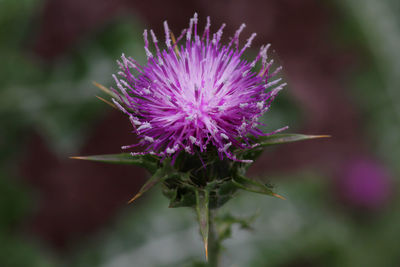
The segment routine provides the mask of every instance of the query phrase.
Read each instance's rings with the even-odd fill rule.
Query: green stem
[[[215,222],[214,220],[216,211],[210,210],[209,215],[209,227],[208,248],[208,263],[209,267],[218,267],[219,265],[220,252],[221,250],[220,241],[218,237],[218,234],[215,227]]]

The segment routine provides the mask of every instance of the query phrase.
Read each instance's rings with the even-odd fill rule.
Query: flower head
[[[280,84],[280,79],[270,80],[280,69],[270,72],[273,61],[267,61],[267,51],[270,45],[262,46],[254,61],[248,62],[240,57],[249,48],[256,34],[252,34],[243,47],[239,47],[239,36],[246,25],[242,24],[228,44],[221,44],[221,38],[225,24],[222,25],[216,33],[211,33],[209,16],[203,34],[198,33],[198,18],[196,13],[176,41],[165,20],[164,24],[166,49],[161,50],[154,32],[149,30],[155,49],[154,55],[150,50],[148,39],[148,30],[144,31],[145,50],[147,57],[147,62],[143,67],[133,59],[124,55],[118,63],[120,67],[119,78],[113,75],[120,92],[115,91],[120,98],[113,102],[129,117],[135,131],[141,140],[138,144],[122,147],[127,149],[137,145],[146,146],[145,153],[176,157],[180,152],[193,154],[197,151],[204,152],[210,146],[216,147],[220,158],[226,157],[232,160],[241,161],[231,152],[233,148],[244,149],[254,147],[247,135],[265,135],[256,127],[260,125],[258,120],[268,109],[277,92],[281,90],[285,84]],[[255,66],[260,60],[262,69],[255,72]]]

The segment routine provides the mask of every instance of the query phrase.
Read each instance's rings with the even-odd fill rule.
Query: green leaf
[[[134,201],[138,198],[144,193],[160,182],[162,182],[167,176],[163,170],[161,168],[157,170],[141,188],[137,194],[132,198],[128,201],[128,204],[132,203]]]
[[[313,139],[322,138],[327,138],[331,136],[327,135],[314,135],[294,134],[275,134],[269,136],[261,137],[258,139],[258,143],[261,143],[259,147],[263,147],[272,145],[281,144],[300,141]]]
[[[200,232],[202,236],[207,260],[208,260],[208,246],[209,224],[209,206],[208,208],[209,200],[209,192],[206,188],[205,190],[196,190],[196,211],[200,228]]]
[[[113,154],[97,155],[87,156],[69,157],[72,159],[76,159],[92,161],[114,164],[130,165],[134,165],[143,167],[147,169],[151,174],[155,173],[158,167],[159,159],[153,156],[149,155],[138,155],[134,156],[129,153],[123,153],[119,154]]]
[[[294,134],[273,134],[275,135],[265,136],[259,137],[258,139],[254,139],[255,142],[260,144],[252,149],[242,150],[237,151],[237,154],[241,155],[241,158],[245,159],[249,159],[256,160],[260,156],[263,151],[262,147],[265,147],[273,145],[289,143],[294,142],[307,140],[321,138],[327,138],[331,136],[327,135],[314,135]]]
[[[237,175],[233,179],[233,183],[238,187],[244,190],[257,193],[273,196],[285,200],[285,198],[273,192],[269,187],[264,184],[255,181],[247,178],[246,177]]]

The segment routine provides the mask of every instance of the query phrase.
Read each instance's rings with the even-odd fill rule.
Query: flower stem
[[[218,267],[219,265],[220,249],[221,251],[220,241],[215,226],[215,219],[214,221],[216,211],[210,210],[209,217],[209,229],[208,250],[208,263],[209,267]]]

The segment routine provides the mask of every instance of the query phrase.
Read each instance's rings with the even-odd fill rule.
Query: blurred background
[[[289,267],[312,266],[400,266],[400,198],[398,194],[400,167],[400,2],[396,0],[302,0],[219,0],[144,1],[132,0],[0,0],[0,266],[9,267],[98,266],[107,267],[144,266],[193,266],[192,261],[203,261],[203,250],[194,215],[189,209],[168,209],[167,201],[157,187],[132,205],[125,204],[145,181],[147,174],[139,168],[107,165],[69,160],[69,156],[120,152],[120,146],[136,142],[127,118],[95,98],[102,93],[92,85],[92,80],[112,87],[111,74],[117,71],[116,61],[123,52],[145,63],[142,35],[144,28],[153,28],[161,41],[164,37],[162,23],[166,18],[171,28],[176,34],[186,27],[195,10],[200,14],[200,25],[204,26],[206,16],[211,16],[213,32],[226,21],[225,41],[244,21],[247,25],[242,41],[254,31],[258,33],[256,41],[246,55],[253,58],[261,44],[271,43],[270,56],[285,68],[282,75],[289,85],[277,98],[263,120],[268,124],[266,131],[289,125],[289,132],[332,135],[331,139],[284,145],[267,151],[250,171],[252,176],[274,182],[279,193],[287,197],[287,201],[242,192],[224,208],[239,216],[258,215],[254,223],[254,231],[234,229],[233,237],[225,243],[223,266],[272,266]]]

